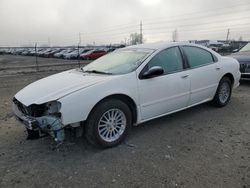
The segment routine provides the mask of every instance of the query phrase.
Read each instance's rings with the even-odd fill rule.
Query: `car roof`
[[[159,50],[174,46],[183,45],[187,45],[201,47],[203,48],[203,46],[187,42],[157,42],[153,43],[149,43],[136,45],[129,46],[125,48],[122,49],[146,49]]]

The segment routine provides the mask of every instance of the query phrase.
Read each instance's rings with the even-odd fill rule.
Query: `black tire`
[[[220,81],[215,95],[212,101],[212,104],[217,107],[222,107],[226,106],[229,102],[231,97],[232,88],[232,84],[231,80],[227,77],[223,77]],[[220,94],[223,84],[224,85],[226,84],[229,88],[229,94],[225,101],[221,99]]]
[[[85,132],[85,136],[88,142],[95,146],[103,148],[113,147],[119,144],[124,140],[130,129],[132,124],[132,116],[131,112],[129,108],[125,103],[120,100],[114,99],[108,99],[103,101],[94,108],[88,118],[86,123]],[[102,138],[99,132],[98,126],[99,122],[105,113],[113,109],[117,109],[121,111],[125,115],[126,119],[126,123],[125,128],[123,132],[119,137],[119,138],[113,141],[108,142]]]
[[[25,129],[27,130],[27,138],[25,139],[29,140],[33,140],[41,138],[40,137],[39,131],[37,129],[36,131],[34,130]]]

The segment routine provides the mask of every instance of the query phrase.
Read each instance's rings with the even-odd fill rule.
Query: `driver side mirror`
[[[158,66],[154,66],[150,68],[150,69],[143,73],[141,77],[142,79],[146,79],[156,77],[164,74],[164,71],[162,67]]]

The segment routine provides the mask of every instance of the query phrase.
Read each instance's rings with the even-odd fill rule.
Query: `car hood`
[[[42,79],[30,84],[18,92],[15,96],[16,99],[26,106],[33,104],[42,104],[51,101],[56,100],[76,91],[89,87],[101,82],[111,79],[116,76],[96,74],[83,73],[82,71],[75,69],[53,75]]]
[[[246,61],[250,62],[250,51],[247,51],[243,52],[239,52],[231,54],[230,56],[236,59],[240,62],[246,62]]]

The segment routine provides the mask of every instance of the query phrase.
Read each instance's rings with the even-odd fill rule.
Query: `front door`
[[[153,78],[143,79],[139,79],[138,82],[139,95],[141,107],[141,111],[142,121],[146,120],[169,113],[186,107],[188,104],[190,92],[190,80],[189,76],[185,70],[183,70],[183,59],[180,51],[178,47],[171,47],[160,52],[153,57],[148,63],[142,71],[142,72],[150,69],[151,67],[158,66],[162,67],[164,70],[164,74]]]

